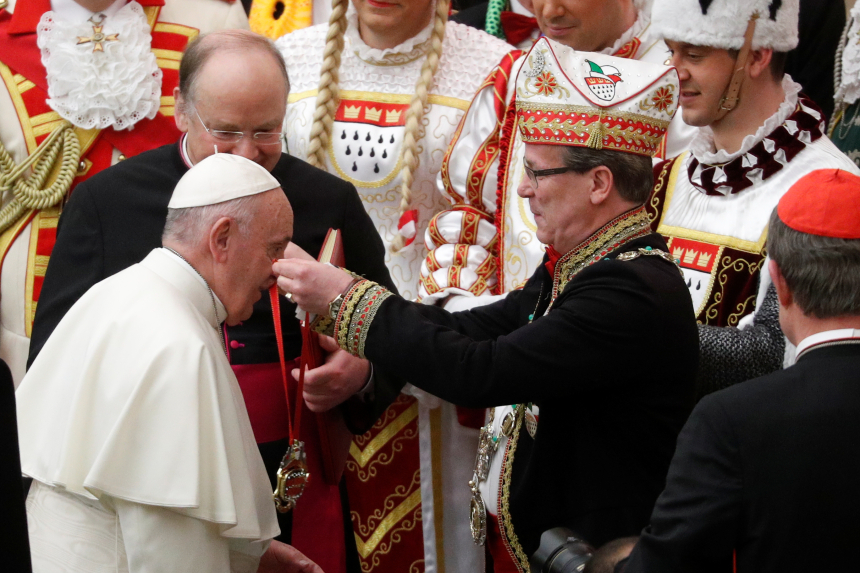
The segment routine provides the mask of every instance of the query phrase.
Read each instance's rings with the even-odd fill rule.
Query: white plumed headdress
[[[651,20],[657,34],[665,39],[695,45],[736,50],[740,50],[744,43],[744,35],[750,20],[754,15],[758,14],[751,49],[770,48],[777,52],[786,52],[796,47],[798,42],[799,0],[654,0]]]

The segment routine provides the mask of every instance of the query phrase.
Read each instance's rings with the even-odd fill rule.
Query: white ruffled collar
[[[855,103],[860,97],[860,42],[860,3],[854,5],[850,13],[851,23],[841,57],[841,74],[840,83],[834,95],[834,101],[843,102],[848,105]]]
[[[763,123],[754,134],[748,135],[744,138],[739,149],[731,153],[724,150],[715,150],[713,130],[708,126],[700,128],[690,144],[691,153],[701,163],[711,165],[717,165],[729,162],[747,152],[754,146],[777,128],[795,111],[798,99],[798,95],[801,89],[801,85],[793,81],[789,75],[785,74],[782,83],[782,87],[785,93],[785,98],[776,112]]]
[[[42,15],[37,30],[37,44],[41,51],[41,59],[47,73],[48,91],[48,105],[62,117],[78,127],[86,129],[103,129],[112,127],[118,130],[130,128],[141,120],[154,118],[160,107],[162,73],[152,52],[150,28],[142,7],[132,0],[110,17],[102,17],[104,41],[80,43],[79,38],[90,38],[95,35],[92,20],[79,21],[69,20],[49,11]]]
[[[650,24],[650,17],[643,11],[639,11],[637,18],[633,25],[622,34],[611,47],[605,48],[598,53],[612,55],[616,53],[620,48],[629,42],[635,37],[640,36]]]
[[[77,3],[75,0],[51,0],[51,9],[54,13],[55,17],[74,22],[84,22],[91,18],[95,13]],[[115,0],[108,8],[100,12],[108,17],[112,17],[126,4],[127,0]]]
[[[347,14],[348,23],[345,38],[347,49],[355,52],[356,56],[365,62],[374,65],[386,65],[392,63],[402,64],[422,57],[430,47],[430,38],[433,26],[432,18],[428,25],[417,34],[395,47],[386,49],[377,49],[369,46],[360,38],[357,13],[351,4]]]

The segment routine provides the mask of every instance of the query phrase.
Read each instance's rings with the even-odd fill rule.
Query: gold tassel
[[[603,149],[604,126],[602,122],[602,113],[601,116],[590,125],[590,135],[586,145],[590,148],[598,150]]]

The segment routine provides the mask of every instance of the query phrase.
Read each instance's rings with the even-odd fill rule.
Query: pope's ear
[[[229,217],[220,217],[213,225],[210,229],[209,236],[209,249],[214,261],[218,263],[223,263],[227,261],[230,243],[233,239],[233,235],[238,231],[237,222],[233,219]]]

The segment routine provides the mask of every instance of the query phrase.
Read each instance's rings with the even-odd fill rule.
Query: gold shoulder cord
[[[26,211],[32,209],[39,210],[51,207],[62,201],[69,189],[77,173],[81,152],[79,141],[71,123],[65,121],[50,134],[25,161],[18,166],[0,141],[0,194],[11,189],[14,197],[0,212],[0,233],[12,226]],[[42,187],[52,171],[61,152],[62,156],[58,176],[46,189]]]

